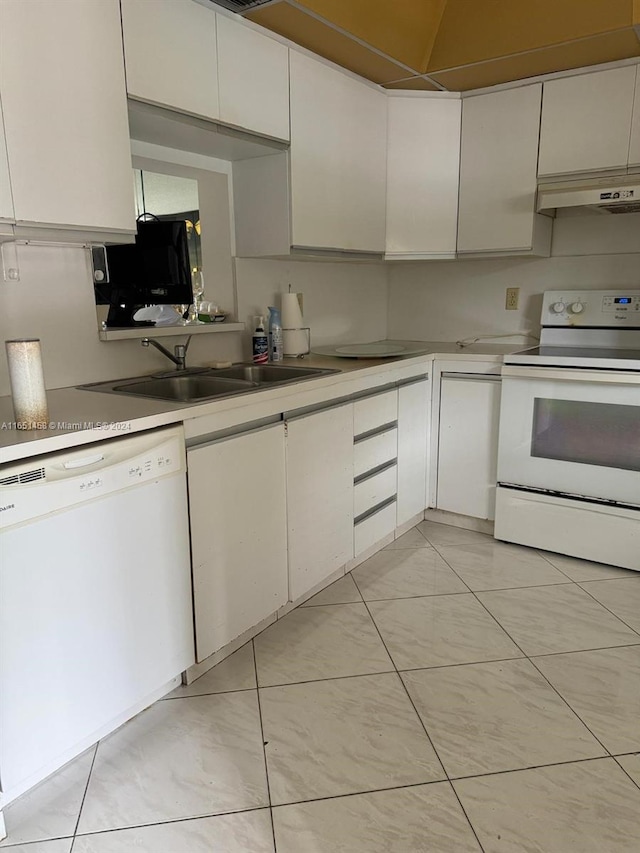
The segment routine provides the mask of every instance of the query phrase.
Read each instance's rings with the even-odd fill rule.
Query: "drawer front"
[[[356,401],[354,405],[354,436],[358,436],[387,424],[397,421],[398,405],[398,394],[396,388],[392,390]]]
[[[396,502],[394,501],[381,509],[361,522],[354,526],[354,552],[356,557],[362,553],[386,536],[394,532],[396,527]]]
[[[356,443],[354,447],[354,477],[358,477],[369,471],[393,460],[397,457],[397,428],[394,428]]]
[[[354,518],[358,517],[397,493],[397,466],[394,465],[354,485]]]

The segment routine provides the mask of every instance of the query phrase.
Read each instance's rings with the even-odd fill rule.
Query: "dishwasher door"
[[[37,505],[39,515],[8,527],[5,510],[0,538],[0,767],[4,805],[161,696],[174,678],[194,662],[190,569],[184,447],[181,430],[170,429],[119,439],[21,464],[26,482],[15,484],[16,466],[0,471],[0,504],[30,514]]]

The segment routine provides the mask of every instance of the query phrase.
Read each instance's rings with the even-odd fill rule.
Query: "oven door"
[[[640,506],[640,373],[583,369],[504,366],[503,372],[498,463],[498,479],[499,483]]]

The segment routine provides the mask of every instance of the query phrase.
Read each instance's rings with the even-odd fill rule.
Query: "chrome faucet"
[[[152,345],[161,352],[175,364],[178,371],[182,371],[186,369],[186,355],[191,339],[191,335],[189,335],[184,344],[179,344],[175,345],[173,354],[154,339],[144,338],[140,342],[143,347],[148,347]]]

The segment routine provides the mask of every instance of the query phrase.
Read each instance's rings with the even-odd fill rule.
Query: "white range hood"
[[[607,214],[640,213],[640,175],[626,175],[583,180],[540,184],[538,188],[537,208],[539,212],[572,207],[585,207]]]

